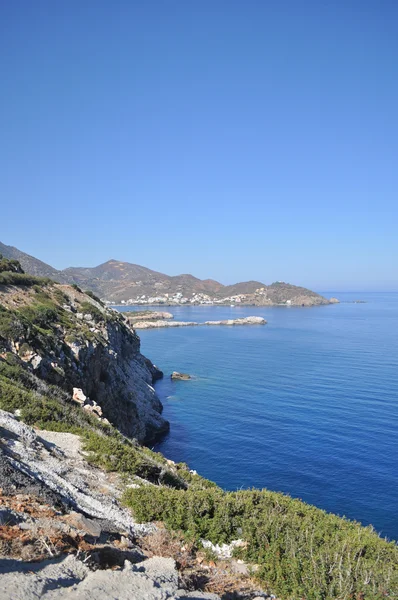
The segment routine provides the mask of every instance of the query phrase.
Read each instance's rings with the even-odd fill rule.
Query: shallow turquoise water
[[[164,415],[171,423],[171,433],[156,447],[170,459],[186,462],[204,476],[231,490],[256,486],[285,492],[327,510],[373,525],[383,535],[398,539],[397,499],[398,493],[398,294],[338,294],[341,300],[365,299],[367,304],[342,303],[338,305],[312,308],[196,307],[170,307],[176,319],[200,321],[254,315],[264,316],[269,322],[267,326],[185,328],[141,331],[142,351],[165,372],[165,379],[157,384],[157,391],[164,405]],[[168,376],[174,370],[190,372],[196,379],[188,382],[172,382]]]

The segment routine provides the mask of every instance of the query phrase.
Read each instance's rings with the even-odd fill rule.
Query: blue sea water
[[[264,316],[268,321],[267,326],[178,328],[141,331],[142,351],[165,372],[165,378],[155,386],[164,406],[164,414],[171,424],[170,433],[156,448],[175,461],[184,461],[201,474],[228,490],[255,487],[285,492],[324,509],[374,526],[381,535],[398,541],[398,293],[334,294],[344,301],[338,305],[309,308],[281,307],[167,307],[177,320],[200,321],[256,315]],[[188,382],[172,382],[168,376],[174,370],[191,373],[196,378]],[[350,303],[358,297],[366,301],[366,305]]]

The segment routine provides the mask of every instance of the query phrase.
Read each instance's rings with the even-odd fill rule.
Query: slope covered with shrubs
[[[185,532],[189,538],[210,540],[214,543],[230,542],[234,539],[241,538],[246,542],[245,548],[239,550],[240,558],[260,566],[256,574],[268,588],[285,600],[378,599],[395,598],[398,590],[398,547],[381,539],[372,529],[334,515],[282,494],[263,490],[252,490],[233,492],[225,492],[219,488],[181,491],[164,488],[150,489],[143,487],[138,489],[128,489],[125,494],[125,501],[139,521],[164,521],[168,527]]]

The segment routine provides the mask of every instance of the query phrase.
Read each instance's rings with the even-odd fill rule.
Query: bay
[[[269,323],[265,326],[169,328],[139,331],[143,351],[165,374],[164,379],[155,385],[164,406],[164,414],[171,424],[170,433],[155,447],[171,460],[188,462],[189,466],[227,490],[255,487],[284,492],[324,509],[374,526],[382,536],[398,539],[397,499],[398,493],[398,293],[340,293],[333,291],[326,295],[340,297],[341,304],[313,308],[188,306],[166,307],[179,320],[199,321],[235,318],[252,315],[264,316]],[[191,373],[195,378],[188,382],[172,382],[169,376],[173,370]],[[367,303],[359,304],[351,302],[359,297]]]

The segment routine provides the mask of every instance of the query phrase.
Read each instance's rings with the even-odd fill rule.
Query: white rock
[[[203,547],[211,549],[215,554],[221,558],[231,558],[233,554],[233,550],[237,547],[244,547],[248,544],[243,539],[239,539],[237,540],[232,540],[230,544],[223,544],[221,545],[217,544],[215,545],[211,542],[207,540],[201,540]]]
[[[84,403],[87,399],[86,395],[84,394],[82,389],[80,388],[73,388],[73,400],[81,404],[85,404]]]

